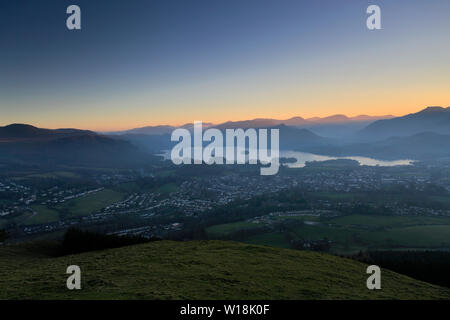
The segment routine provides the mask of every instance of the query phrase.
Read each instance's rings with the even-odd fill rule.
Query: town
[[[53,183],[37,184],[30,179],[8,177],[0,179],[0,227],[9,231],[13,238],[41,235],[67,229],[71,226],[105,226],[110,233],[164,237],[171,232],[182,230],[186,219],[199,219],[218,208],[227,206],[240,201],[250,201],[258,197],[294,189],[308,195],[308,203],[313,210],[331,211],[342,215],[361,205],[361,199],[355,196],[364,192],[373,195],[401,191],[407,197],[408,193],[432,193],[436,203],[406,201],[395,197],[383,200],[382,207],[374,198],[364,201],[364,205],[372,210],[383,210],[393,215],[422,216],[450,216],[449,207],[444,205],[450,191],[450,181],[447,175],[436,175],[436,170],[449,169],[449,163],[418,163],[412,166],[387,167],[375,166],[343,166],[338,160],[339,165],[335,167],[313,162],[302,169],[289,169],[283,167],[279,174],[274,176],[260,176],[251,168],[237,172],[226,170],[219,174],[200,176],[176,176],[158,177],[158,172],[141,170],[109,173],[99,172],[89,176],[88,181],[79,186],[63,175],[57,179],[45,179]],[[165,166],[161,170],[169,170]],[[328,194],[332,196],[316,196]]]

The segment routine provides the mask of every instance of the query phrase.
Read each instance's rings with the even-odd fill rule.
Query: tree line
[[[450,288],[450,252],[446,251],[370,251],[368,252],[361,252],[354,256],[351,257],[364,263],[377,265],[382,268],[386,268],[395,272],[403,274],[419,280],[438,285]]]

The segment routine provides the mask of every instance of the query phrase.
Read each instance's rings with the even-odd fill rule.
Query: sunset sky
[[[115,130],[159,124],[181,124],[198,120],[217,123],[225,121],[267,117],[281,119],[297,116],[308,117],[337,114],[400,115],[418,111],[428,106],[450,106],[450,0],[370,0],[307,0],[197,0],[163,1],[133,0],[127,1],[107,0],[20,0],[0,4],[0,124],[25,123],[48,128],[71,127],[96,130]],[[82,12],[82,31],[69,31],[66,27],[66,7],[72,4],[80,5]],[[370,31],[366,28],[366,9],[369,4],[378,4],[382,11],[382,30]]]

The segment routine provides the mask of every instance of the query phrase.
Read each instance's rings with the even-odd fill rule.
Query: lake
[[[290,168],[301,168],[306,166],[306,162],[319,161],[319,162],[323,161],[345,159],[357,161],[360,165],[369,166],[380,166],[384,167],[401,166],[406,166],[411,165],[416,161],[407,159],[401,160],[394,160],[390,161],[386,160],[379,160],[372,158],[367,157],[355,156],[335,157],[333,156],[319,155],[305,152],[293,151],[286,151],[280,150],[280,158],[293,158],[297,161],[282,164]],[[156,155],[163,157],[164,160],[170,160],[170,150],[167,150],[162,153]]]
[[[414,160],[395,160],[391,161],[379,160],[367,157],[355,156],[336,157],[330,156],[318,155],[310,153],[294,151],[280,151],[280,157],[285,158],[293,158],[297,161],[283,164],[290,168],[301,168],[305,166],[306,162],[317,161],[323,161],[344,159],[353,160],[357,161],[360,165],[371,166],[382,166],[386,167],[397,166],[412,165],[414,162]]]

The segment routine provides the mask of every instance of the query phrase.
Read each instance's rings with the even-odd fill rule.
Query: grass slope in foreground
[[[350,260],[326,254],[291,250],[223,241],[200,241],[182,242],[160,241],[146,244],[55,258],[37,254],[31,245],[6,246],[0,249],[0,299],[207,299],[450,299],[450,290],[415,280],[386,270],[382,270],[382,291],[369,291],[366,287],[366,265]],[[70,291],[66,289],[66,267],[72,264],[80,265],[82,272],[82,290]]]

